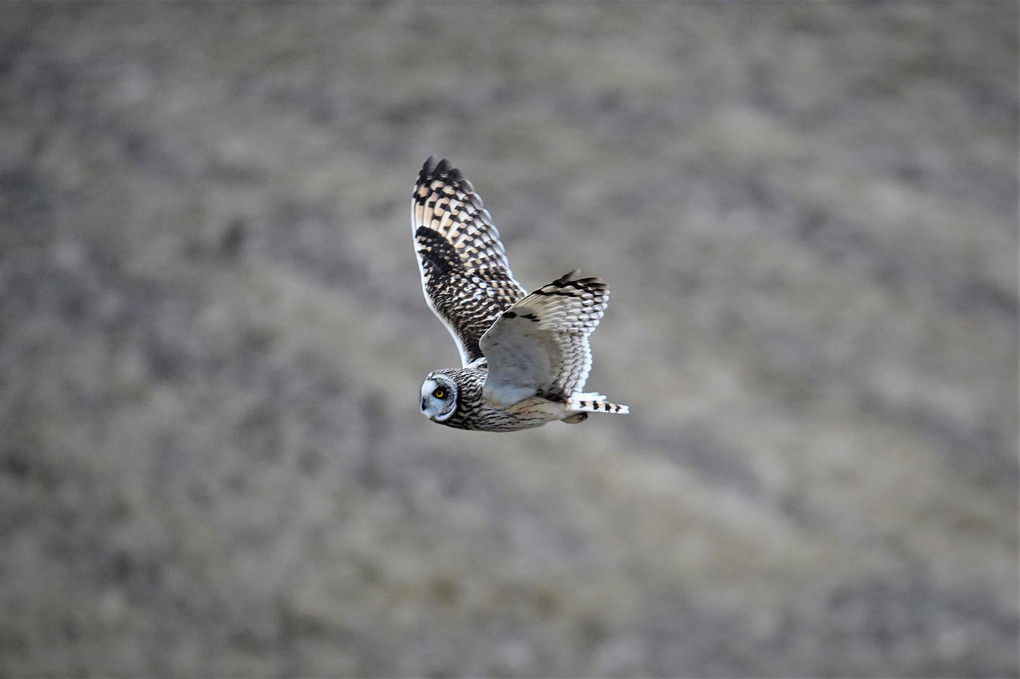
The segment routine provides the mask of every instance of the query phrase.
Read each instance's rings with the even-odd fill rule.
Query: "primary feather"
[[[444,159],[439,161],[431,156],[421,170],[413,192],[412,225],[424,293],[428,304],[447,327],[456,342],[465,367],[483,357],[478,341],[503,311],[525,296],[526,291],[513,277],[498,231],[470,183]]]

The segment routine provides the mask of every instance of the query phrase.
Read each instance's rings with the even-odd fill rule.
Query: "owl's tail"
[[[581,413],[592,412],[620,414],[625,414],[629,413],[629,407],[625,405],[609,403],[606,396],[595,392],[577,393],[571,396],[567,401],[567,407],[568,411]]]

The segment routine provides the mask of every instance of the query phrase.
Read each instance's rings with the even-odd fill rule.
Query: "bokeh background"
[[[1017,676],[1017,6],[1015,2],[777,3],[4,3],[0,60],[0,676]],[[632,406],[632,414],[503,435],[458,432],[428,423],[418,412],[418,386],[429,369],[457,364],[457,351],[422,299],[408,223],[411,184],[430,153],[449,156],[475,184],[502,231],[517,278],[532,289],[574,268],[605,278],[614,294],[593,343],[596,362],[588,385]]]

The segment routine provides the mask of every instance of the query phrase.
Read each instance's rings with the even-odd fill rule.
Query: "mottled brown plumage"
[[[470,183],[446,161],[430,157],[421,170],[413,193],[412,228],[426,302],[449,329],[461,353],[462,367],[434,371],[427,376],[421,391],[421,409],[431,420],[457,428],[493,431],[510,431],[538,426],[554,419],[574,423],[585,420],[588,412],[627,413],[628,407],[609,403],[602,394],[581,392],[592,365],[588,337],[602,318],[608,302],[609,288],[597,278],[570,273],[528,295],[513,276],[497,230]]]
[[[425,296],[429,305],[447,326],[458,345],[465,366],[484,356],[477,343],[501,313],[526,295],[524,288],[514,279],[497,230],[470,183],[444,159],[438,162],[431,156],[421,170],[413,195],[412,218],[417,253]]]

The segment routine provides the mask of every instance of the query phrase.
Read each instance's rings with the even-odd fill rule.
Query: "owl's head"
[[[458,387],[454,380],[447,375],[437,372],[432,372],[426,378],[421,389],[421,411],[434,422],[445,422],[456,412],[457,404]]]

